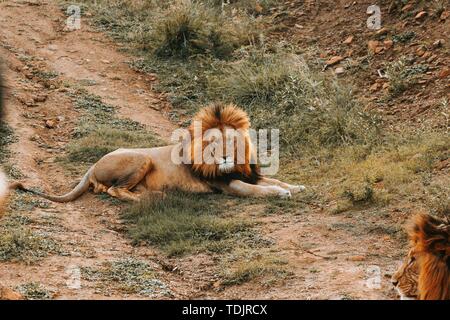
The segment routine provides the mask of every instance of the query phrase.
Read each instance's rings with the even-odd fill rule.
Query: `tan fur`
[[[193,118],[197,121],[202,121],[202,134],[205,130],[213,128],[223,131],[229,128],[240,129],[245,139],[245,164],[235,164],[232,172],[222,173],[216,164],[177,164],[172,161],[172,152],[178,150],[179,145],[171,145],[162,147],[143,149],[119,149],[105,156],[92,166],[75,189],[63,196],[55,196],[29,190],[21,185],[17,187],[31,192],[53,201],[60,202],[74,201],[92,186],[95,193],[106,192],[111,196],[126,200],[139,200],[144,193],[153,193],[162,194],[165,190],[178,189],[190,192],[212,192],[218,189],[230,194],[241,196],[269,196],[290,197],[292,192],[304,191],[304,186],[296,186],[260,176],[256,165],[250,165],[250,160],[252,149],[248,133],[250,125],[247,115],[244,111],[233,105],[218,105],[210,106],[203,109]],[[193,136],[190,153],[199,146],[203,150],[205,143],[196,141]]]
[[[399,270],[398,273],[403,269],[411,273],[416,273],[417,283],[417,295],[420,300],[450,300],[450,226],[449,222],[431,216],[426,214],[418,214],[411,220],[408,230],[412,248],[409,253],[406,261]],[[408,261],[413,260],[416,265],[415,270],[411,270],[411,266],[405,265]]]
[[[397,290],[402,300],[417,299],[418,295],[418,285],[419,269],[417,259],[415,258],[413,250],[410,251],[400,267],[392,277],[392,282]]]

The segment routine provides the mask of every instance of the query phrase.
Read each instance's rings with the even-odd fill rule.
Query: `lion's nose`
[[[394,279],[391,280],[391,281],[394,287],[395,285],[395,288],[398,284],[398,281]]]

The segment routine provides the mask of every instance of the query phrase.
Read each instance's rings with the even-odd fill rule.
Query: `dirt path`
[[[96,283],[84,282],[80,289],[72,289],[67,286],[69,267],[95,267],[105,262],[132,256],[149,262],[160,280],[169,288],[170,294],[154,294],[159,298],[276,298],[302,299],[393,298],[387,277],[395,266],[392,262],[397,257],[390,253],[390,246],[397,247],[389,237],[370,232],[365,236],[358,236],[352,225],[352,217],[330,215],[328,209],[310,208],[298,216],[279,214],[264,218],[257,217],[260,221],[260,232],[275,242],[275,248],[289,263],[294,276],[282,284],[268,288],[253,282],[220,290],[212,290],[210,285],[216,281],[217,266],[211,257],[204,255],[168,260],[151,247],[133,247],[122,232],[116,209],[92,195],[86,195],[76,202],[67,204],[52,204],[47,208],[34,208],[33,215],[38,222],[50,218],[57,222],[51,225],[39,223],[32,224],[34,229],[51,234],[64,247],[65,255],[52,255],[32,265],[0,262],[0,280],[4,286],[14,287],[25,282],[38,281],[55,292],[55,298],[65,299],[118,298],[143,298],[139,295],[127,294],[110,287],[109,294],[98,290]],[[107,102],[119,107],[119,116],[140,122],[167,140],[175,127],[164,115],[168,104],[151,90],[153,78],[138,74],[129,68],[127,63],[131,58],[119,52],[117,46],[100,33],[95,32],[86,25],[76,32],[64,32],[65,18],[58,7],[50,1],[41,4],[25,1],[9,1],[0,4],[0,55],[4,57],[7,64],[7,79],[9,90],[7,97],[7,121],[13,128],[19,140],[10,147],[14,154],[11,162],[26,175],[27,182],[60,193],[68,190],[68,183],[72,178],[55,160],[69,141],[79,116],[66,92],[64,83],[78,84]],[[43,82],[36,74],[41,71],[58,73],[59,85]],[[367,282],[372,276],[373,266],[379,267],[381,287],[368,287]],[[164,271],[167,264],[178,266],[178,273]],[[55,121],[56,125],[48,129],[47,120]]]
[[[1,54],[7,65],[6,75],[8,86],[6,122],[13,128],[18,141],[11,146],[13,153],[11,163],[23,173],[27,182],[58,193],[67,191],[71,180],[68,175],[55,160],[64,146],[68,143],[79,116],[63,86],[58,87],[48,86],[35,76],[37,72],[58,73],[61,83],[82,83],[88,81],[96,84],[85,87],[89,92],[101,96],[104,101],[119,107],[119,117],[129,118],[144,124],[167,140],[174,127],[157,109],[165,109],[165,103],[149,89],[151,82],[130,69],[126,64],[129,58],[117,52],[114,45],[102,35],[85,28],[76,32],[63,32],[64,17],[56,5],[47,4],[35,5],[31,2],[15,1],[0,4]],[[121,233],[113,230],[118,212],[90,194],[79,201],[65,205],[53,204],[48,208],[33,210],[33,216],[37,221],[48,218],[58,221],[54,226],[34,224],[32,228],[49,233],[64,246],[65,256],[57,255],[46,258],[36,264],[29,265],[18,263],[0,263],[1,283],[12,288],[24,282],[37,282],[45,284],[59,298],[143,298],[136,295],[128,295],[111,290],[110,295],[100,294],[96,288],[83,285],[81,289],[74,290],[67,287],[70,267],[86,267],[99,265],[105,261],[112,261],[130,256],[148,260],[154,269],[163,273],[158,277],[168,283],[185,279],[167,279],[158,263],[159,257],[150,249],[135,249]],[[174,297],[185,297],[181,284],[171,291]],[[58,124],[53,128],[46,127],[46,120],[54,120]]]

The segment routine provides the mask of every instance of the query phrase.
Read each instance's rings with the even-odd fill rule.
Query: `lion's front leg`
[[[293,185],[271,178],[263,177],[258,181],[258,185],[265,186],[278,186],[284,189],[288,190],[292,193],[297,193],[306,190],[305,186],[301,185]]]
[[[283,198],[291,198],[291,192],[278,186],[272,186],[274,185],[269,186],[257,185],[249,184],[239,180],[232,180],[228,185],[223,187],[224,191],[235,195],[242,196],[258,197],[277,196]]]

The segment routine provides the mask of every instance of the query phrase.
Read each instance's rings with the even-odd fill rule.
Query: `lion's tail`
[[[27,192],[29,192],[49,200],[54,202],[58,202],[63,203],[73,201],[80,197],[82,195],[89,189],[90,183],[90,177],[92,173],[94,167],[91,167],[87,172],[82,179],[74,189],[68,193],[64,195],[60,196],[50,195],[37,191],[26,188],[23,184],[18,182],[13,183],[8,187],[13,190],[18,189]]]

